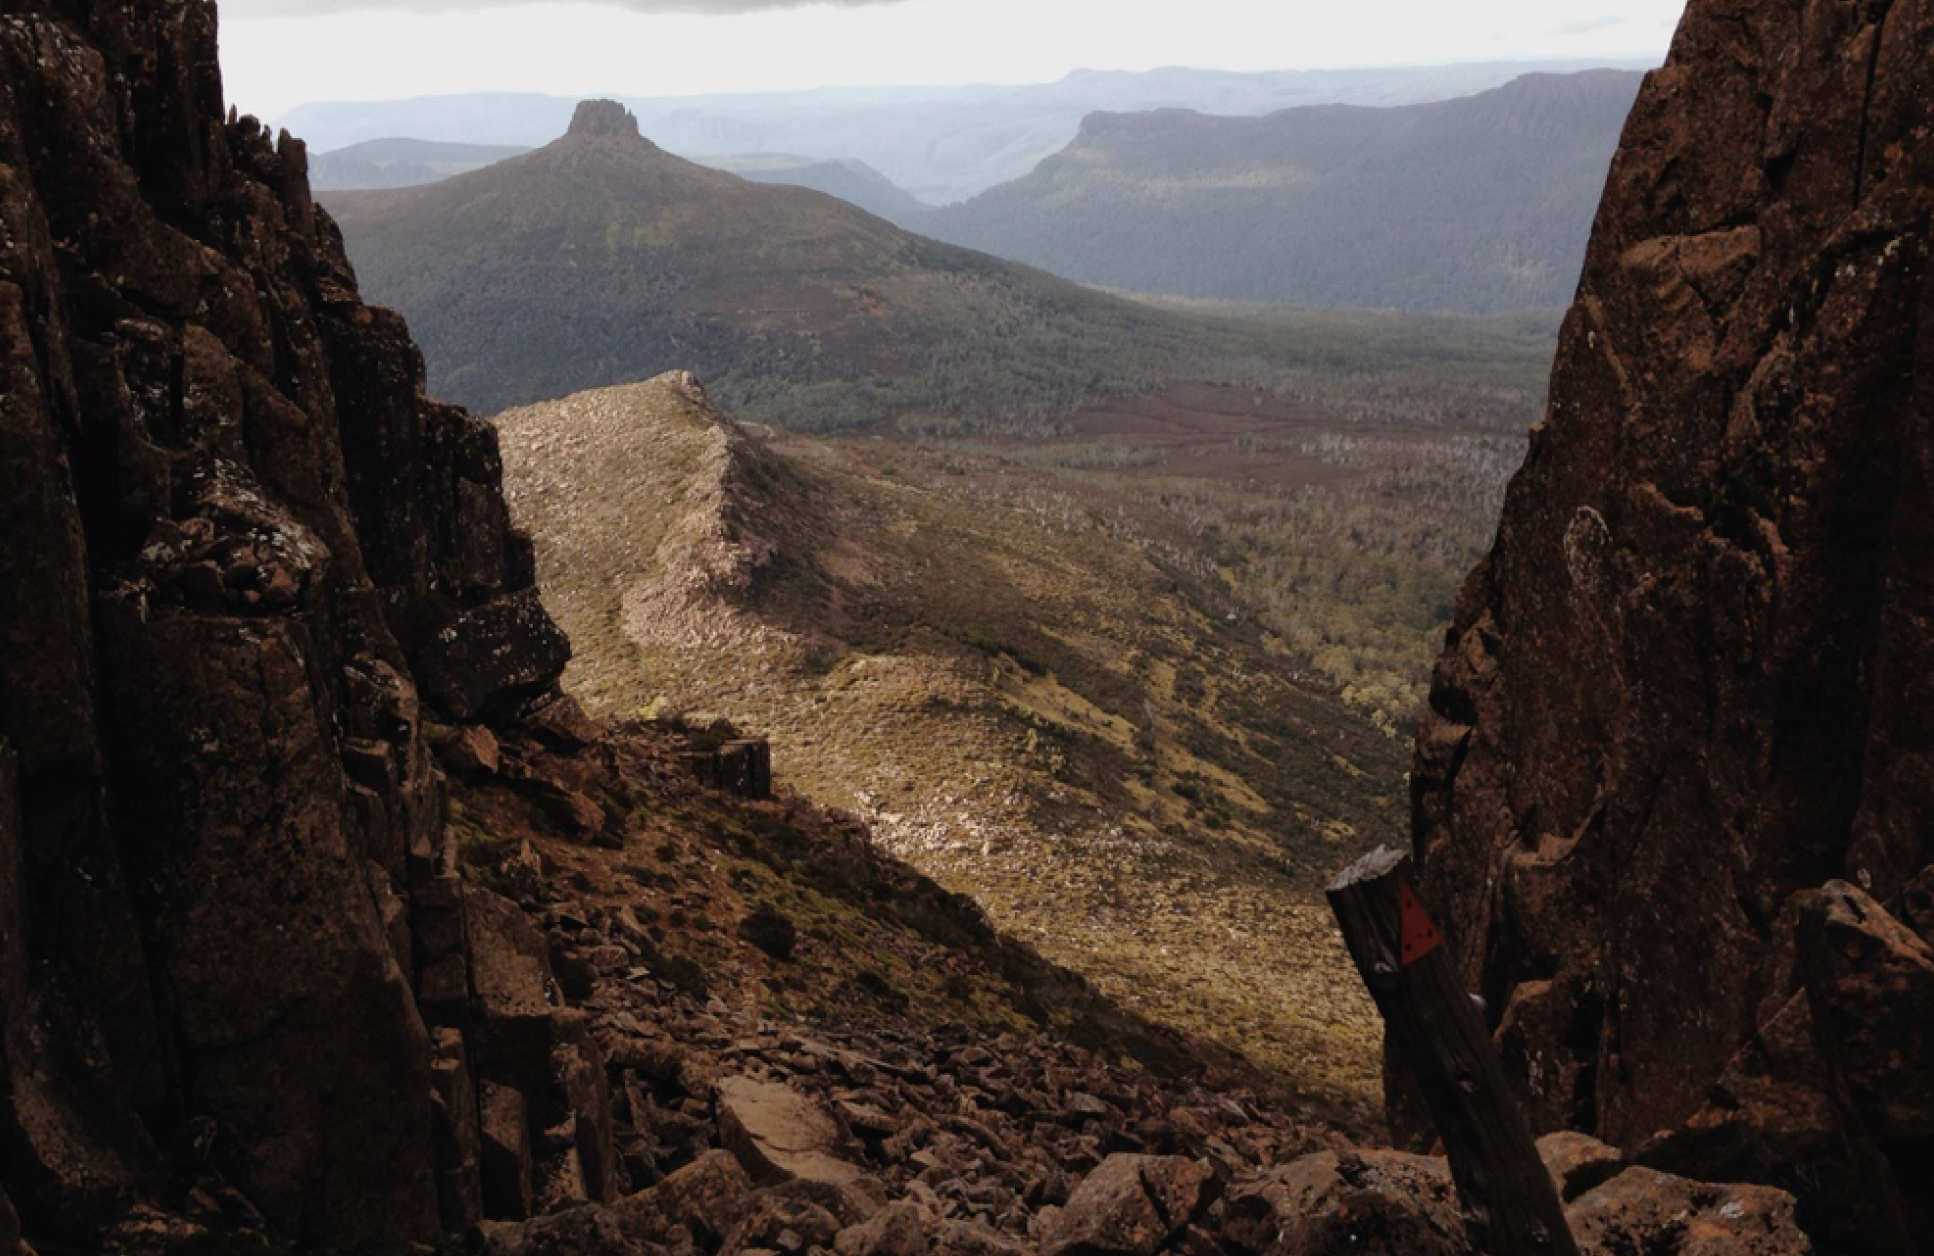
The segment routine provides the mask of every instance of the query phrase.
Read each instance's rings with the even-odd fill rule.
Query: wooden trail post
[[[1343,871],[1325,892],[1354,960],[1381,1013],[1399,1057],[1417,1079],[1446,1148],[1474,1247],[1493,1256],[1578,1256],[1556,1189],[1539,1155],[1520,1102],[1509,1083],[1479,1008],[1459,977],[1442,936],[1415,892],[1410,858],[1383,846]]]

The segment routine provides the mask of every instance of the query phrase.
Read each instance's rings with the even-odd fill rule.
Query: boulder
[[[601,727],[586,714],[576,699],[567,694],[553,693],[534,701],[521,713],[520,726],[533,734],[548,747],[561,753],[574,753],[595,742],[601,734]]]
[[[1464,1232],[1459,1202],[1445,1161],[1396,1151],[1321,1152],[1300,1158],[1230,1192],[1219,1234],[1227,1248],[1257,1256],[1475,1256]]]
[[[450,730],[437,744],[438,759],[448,772],[460,777],[492,776],[501,768],[501,747],[495,735],[488,727],[478,724],[469,724]]]
[[[580,791],[564,789],[542,789],[538,795],[547,813],[566,833],[576,837],[596,836],[604,832],[608,819],[606,812],[596,801]]]
[[[865,1222],[842,1229],[836,1237],[833,1247],[838,1256],[927,1256],[931,1249],[932,1220],[910,1201],[902,1200],[888,1205]]]
[[[1813,1245],[1795,1222],[1795,1198],[1775,1188],[1745,1185],[1713,1186],[1640,1167],[1631,1168],[1579,1197],[1566,1210],[1581,1256],[1627,1256],[1638,1251],[1650,1256],[1811,1256]]]
[[[747,1201],[755,1186],[735,1156],[721,1149],[705,1153],[655,1186],[624,1198],[616,1207],[645,1232],[662,1234],[677,1226],[686,1227],[703,1245],[717,1247],[747,1209]]]
[[[577,1153],[587,1199],[597,1202],[612,1202],[622,1193],[625,1185],[617,1151],[612,1096],[603,1052],[590,1032],[587,1018],[576,1012],[567,1017],[562,1011],[557,1019],[562,1040],[552,1051],[552,1079],[563,1101],[571,1139]]]
[[[850,1141],[831,1114],[812,1100],[783,1084],[740,1076],[721,1079],[714,1088],[720,1138],[757,1182],[771,1184],[798,1178],[839,1184],[859,1177],[863,1171],[847,1159]]]
[[[754,1253],[778,1252],[785,1256],[804,1256],[809,1249],[824,1250],[833,1244],[840,1229],[839,1222],[830,1211],[806,1199],[769,1190],[758,1192],[747,1201],[749,1206],[728,1233],[720,1249],[720,1256],[750,1256]]]
[[[937,1256],[1025,1256],[1026,1247],[1015,1239],[978,1222],[951,1219],[939,1225],[933,1238],[932,1247]]]
[[[1707,1181],[1756,1181],[1794,1191],[1811,1190],[1847,1201],[1863,1193],[1859,1175],[1847,1172],[1840,1128],[1814,1038],[1811,1012],[1804,990],[1791,995],[1728,1062],[1699,1110],[1686,1120],[1646,1141],[1637,1152],[1638,1161],[1665,1172]]]
[[[652,1237],[618,1210],[595,1204],[581,1204],[550,1215],[522,1221],[494,1221],[482,1223],[476,1230],[484,1256],[656,1256],[664,1250],[651,1241]]]
[[[1885,1245],[1904,1252],[1934,1231],[1934,1181],[1929,1180],[1928,1149],[1934,1142],[1934,948],[1857,886],[1834,881],[1823,888],[1796,896],[1798,967],[1812,1014],[1813,1031],[1850,1152],[1845,1167],[1858,1177],[1859,1198],[1877,1204],[1863,1226],[1869,1236],[1886,1235]]]
[[[1589,1136],[1572,1131],[1558,1131],[1537,1139],[1538,1151],[1558,1190],[1561,1200],[1568,1202],[1619,1173],[1627,1164],[1626,1157],[1617,1149]]]
[[[764,1190],[773,1195],[804,1200],[826,1209],[843,1228],[861,1224],[871,1219],[887,1206],[887,1189],[879,1179],[870,1175],[864,1175],[835,1183],[798,1178]]]
[[[1108,1157],[1079,1184],[1042,1239],[1043,1256],[1151,1256],[1165,1249],[1210,1207],[1220,1193],[1220,1185],[1208,1163],[1175,1157],[1116,1154]]]
[[[544,1131],[538,1139],[539,1154],[534,1173],[533,1212],[542,1215],[569,1209],[590,1201],[580,1151],[571,1139],[572,1125],[568,1120],[563,1124]]]
[[[478,886],[465,886],[463,901],[468,930],[470,969],[475,1021],[473,1052],[478,1077],[534,1095],[543,1094],[550,1080],[555,982],[550,966],[548,943],[523,910],[514,903]]]
[[[481,1192],[485,1216],[501,1220],[518,1220],[531,1216],[534,1200],[534,1155],[528,1103],[522,1091],[490,1080],[478,1082]]]
[[[1934,1139],[1934,949],[1866,893],[1847,882],[1832,882],[1821,890],[1799,895],[1798,964],[1811,1009],[1814,1033],[1839,1091],[1864,1132],[1889,1143]]]
[[[536,589],[525,589],[457,613],[436,636],[422,641],[416,661],[417,674],[426,694],[446,713],[460,720],[477,719],[515,706],[519,698],[548,690],[570,658],[570,643],[545,612]]]

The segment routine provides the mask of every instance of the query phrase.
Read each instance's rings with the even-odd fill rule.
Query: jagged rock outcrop
[[[612,137],[636,141],[641,137],[636,117],[619,102],[606,99],[592,99],[578,102],[566,134],[585,138]]]
[[[509,526],[492,429],[421,394],[422,362],[397,316],[361,304],[334,225],[310,203],[302,144],[223,114],[210,0],[121,4],[15,0],[0,21],[0,563],[0,1164],[29,1234],[81,1245],[159,1183],[214,1175],[278,1233],[348,1243],[428,1240],[439,1228],[439,1187],[459,1212],[469,1194],[439,1166],[438,1146],[468,1141],[464,1038],[417,995],[427,976],[459,1012],[468,1002],[462,902],[450,900],[441,775],[430,758],[425,723],[503,716],[553,684],[569,649],[536,600],[531,545]]]
[[[1877,1243],[1875,1219],[1835,1222],[1887,1188],[1848,1177],[1794,966],[1795,894],[1839,877],[1862,886],[1885,911],[1910,911],[1934,840],[1934,291],[1929,268],[1934,200],[1934,8],[1909,0],[1836,6],[1693,0],[1665,67],[1648,78],[1612,170],[1577,300],[1563,331],[1548,413],[1509,492],[1495,547],[1464,588],[1418,741],[1413,786],[1416,851],[1432,898],[1446,907],[1462,963],[1528,1086],[1540,1127],[1576,1126],[1634,1152],[1661,1130],[1695,1123],[1734,1172],[1778,1172],[1762,1152],[1773,1135],[1817,1225],[1847,1224]]]

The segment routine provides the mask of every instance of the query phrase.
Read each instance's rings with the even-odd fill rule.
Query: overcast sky
[[[659,95],[871,84],[1024,83],[1056,80],[1075,68],[1144,69],[1167,65],[1243,70],[1394,65],[1522,58],[1663,56],[1684,0],[1210,0],[867,0],[801,5],[759,0],[592,0],[536,4],[507,0],[222,0],[222,58],[229,102],[271,120],[304,101],[388,98],[488,90],[567,94]]]

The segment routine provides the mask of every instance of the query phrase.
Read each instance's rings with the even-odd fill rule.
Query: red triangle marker
[[[1401,962],[1404,967],[1408,967],[1429,954],[1443,943],[1443,937],[1406,881],[1398,881],[1401,911]]]

